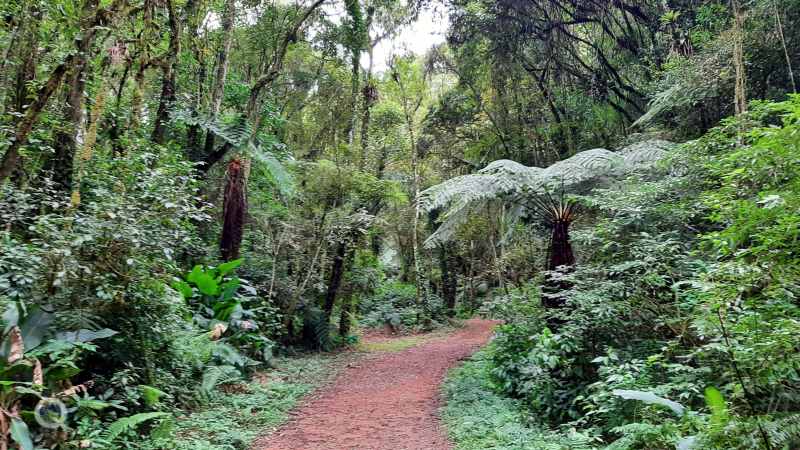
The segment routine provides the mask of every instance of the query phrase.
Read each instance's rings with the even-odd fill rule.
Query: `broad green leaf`
[[[232,299],[234,295],[240,286],[241,282],[238,278],[234,278],[229,280],[222,285],[222,293],[221,300],[226,301]]]
[[[73,377],[81,372],[80,368],[68,366],[58,366],[58,367],[47,369],[45,372],[45,376],[46,380],[51,381],[60,381],[67,380]]]
[[[11,302],[2,316],[2,320],[5,325],[4,328],[3,335],[7,334],[13,327],[19,325],[20,311],[20,305],[16,302]]]
[[[187,300],[191,298],[193,294],[193,291],[190,285],[184,281],[176,280],[171,283],[171,287],[180,292],[184,300]]]
[[[26,352],[35,348],[41,344],[49,331],[49,327],[55,318],[54,315],[38,309],[33,310],[25,317],[20,326],[25,349]]]
[[[231,261],[220,264],[217,269],[222,277],[226,275],[237,268],[243,263],[243,259],[237,259]]]
[[[155,406],[159,402],[160,398],[166,395],[166,393],[154,387],[146,385],[139,385],[142,392],[142,397],[146,405],[150,407]]]
[[[188,275],[187,274],[186,280],[192,283],[196,284],[196,280],[199,276],[203,274],[204,272],[201,266],[200,265],[196,265]]]
[[[19,446],[19,450],[34,450],[33,442],[28,428],[24,421],[15,417],[11,417],[10,433],[12,438]]]
[[[195,277],[193,281],[198,288],[203,294],[211,296],[216,296],[219,292],[219,286],[216,280],[215,281],[212,277],[205,273],[201,273]]]

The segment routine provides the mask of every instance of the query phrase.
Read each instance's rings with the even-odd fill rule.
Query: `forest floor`
[[[488,341],[497,322],[474,319],[465,322],[465,326],[449,334],[430,336],[418,341],[410,341],[406,338],[366,337],[364,343],[373,354],[350,364],[340,372],[334,381],[313,394],[291,413],[289,421],[274,432],[258,440],[252,448],[256,450],[444,450],[452,447],[439,421],[440,397],[440,386],[448,370],[473,353]]]

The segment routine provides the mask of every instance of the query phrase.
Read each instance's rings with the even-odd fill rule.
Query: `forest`
[[[0,0],[0,450],[447,450],[621,450],[800,449],[800,72],[800,0]]]

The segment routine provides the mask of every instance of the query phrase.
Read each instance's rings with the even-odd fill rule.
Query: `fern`
[[[555,188],[569,189],[587,181],[603,177],[619,176],[650,168],[665,156],[674,144],[661,140],[653,140],[635,144],[614,152],[603,149],[593,149],[578,153],[572,157],[558,162],[546,168],[528,167],[510,160],[494,161],[476,173],[454,178],[423,191],[418,200],[421,209],[426,212],[446,208],[445,212],[440,216],[441,225],[425,242],[426,247],[431,248],[451,240],[460,225],[464,223],[474,214],[484,208],[491,201],[525,201],[526,197],[541,195]],[[521,217],[519,209],[514,217]]]
[[[210,366],[206,368],[203,374],[200,388],[200,392],[204,395],[209,396],[218,385],[237,380],[241,378],[240,373],[236,367],[227,365],[223,365],[219,366]]]
[[[284,197],[288,197],[292,195],[294,191],[294,183],[291,175],[284,164],[275,157],[272,153],[265,151],[261,145],[251,142],[249,154],[259,163],[259,167],[264,169],[274,181],[274,183],[278,188]]]
[[[800,414],[795,414],[772,421],[762,423],[762,427],[766,433],[774,448],[800,448]],[[750,441],[757,442],[762,438],[754,433]]]
[[[330,325],[323,311],[317,307],[309,304],[305,309],[304,314],[304,336],[307,345],[324,351],[328,351],[332,348],[332,344],[330,332]]]
[[[143,423],[154,419],[169,416],[169,413],[163,412],[149,412],[145,413],[141,413],[119,419],[110,425],[104,437],[109,443],[114,441],[121,434],[134,429]]]
[[[242,115],[229,122],[208,116],[194,114],[192,111],[183,109],[172,110],[171,117],[174,122],[181,122],[187,125],[196,126],[206,132],[210,132],[219,138],[235,147],[239,147],[247,143],[253,135],[253,129],[246,117]]]
[[[273,153],[272,149],[283,145],[274,139],[265,138],[266,142],[259,138],[246,116],[241,115],[230,121],[225,121],[207,116],[200,116],[187,109],[176,109],[171,112],[171,117],[174,122],[179,122],[192,126],[196,126],[205,131],[211,133],[233,147],[236,152],[243,152],[256,161],[263,170],[273,179],[274,183],[285,197],[290,196],[293,192],[294,186],[292,178],[285,166]]]

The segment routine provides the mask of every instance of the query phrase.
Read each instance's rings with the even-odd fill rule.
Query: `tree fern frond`
[[[204,115],[197,115],[190,110],[182,109],[176,109],[171,112],[171,119],[175,122],[181,122],[187,125],[196,126],[205,131],[210,132],[219,138],[236,147],[243,145],[253,136],[253,127],[244,115],[238,116],[233,121],[225,121],[218,118],[214,118]]]
[[[489,201],[499,199],[508,201],[511,197],[519,197],[541,195],[554,188],[570,189],[589,180],[623,174],[647,168],[663,158],[672,145],[666,141],[654,140],[629,146],[618,152],[601,149],[586,150],[546,168],[528,167],[510,160],[499,160],[491,163],[477,173],[453,178],[423,191],[417,200],[421,210],[426,212],[447,207],[446,212],[441,216],[442,224],[426,242],[425,247],[434,247],[452,238],[458,226],[466,222],[470,214]]]
[[[558,162],[550,166],[543,171],[541,175],[540,185],[535,190],[540,191],[542,187],[553,187],[557,183],[571,186],[608,173],[624,164],[623,158],[618,154],[605,149],[591,149],[577,154],[567,159]]]
[[[249,152],[253,159],[258,162],[274,181],[281,194],[285,197],[291,196],[294,191],[294,181],[286,166],[271,153],[264,150],[262,146],[257,143],[251,142],[249,145]]]
[[[464,224],[478,211],[486,206],[486,202],[471,201],[469,202],[463,201],[449,208],[441,224],[437,229],[424,243],[425,248],[434,248],[451,240],[457,232],[460,226]]]
[[[651,165],[656,161],[663,159],[667,154],[671,150],[675,147],[674,143],[664,140],[654,139],[630,145],[621,149],[618,153],[624,160],[626,168],[630,170],[634,170],[640,167],[646,167]]]

